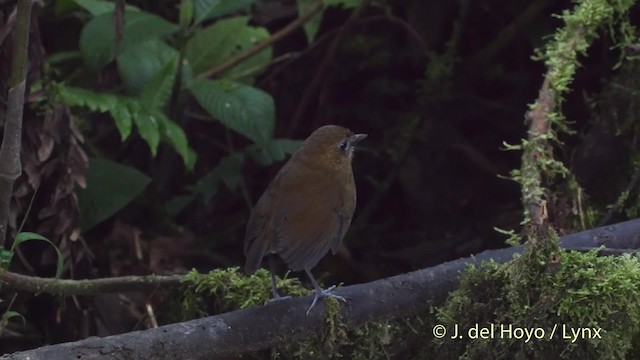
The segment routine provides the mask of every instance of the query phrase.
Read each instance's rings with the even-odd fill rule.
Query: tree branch
[[[180,285],[183,275],[161,276],[152,275],[146,276],[130,276],[96,279],[88,279],[78,280],[47,278],[30,276],[9,272],[3,272],[0,277],[3,283],[2,287],[9,290],[27,292],[38,294],[45,293],[59,295],[92,295],[108,293],[135,291],[154,291],[160,289],[177,289]]]
[[[0,358],[7,360],[29,359],[33,360],[42,359],[52,360],[63,359],[174,359],[178,358],[201,359],[219,358],[272,347],[282,343],[317,337],[326,327],[325,305],[321,301],[308,317],[304,315],[312,297],[304,297],[270,303],[264,306],[240,310],[200,319],[167,325],[157,328],[101,338],[94,337],[75,342],[47,346],[32,350],[5,355]],[[430,305],[442,303],[450,292],[457,287],[459,273],[468,267],[490,259],[500,263],[510,261],[514,255],[523,252],[524,246],[486,251],[476,256],[448,262],[434,267],[371,282],[339,288],[334,292],[346,298],[348,303],[341,308],[341,316],[347,327],[353,329],[371,321],[412,316],[428,311]],[[560,244],[567,249],[580,249],[605,247],[604,250],[640,248],[640,219],[562,237]]]
[[[17,11],[13,40],[11,72],[7,102],[7,109],[5,120],[2,143],[0,147],[0,248],[4,247],[6,239],[11,200],[14,182],[22,173],[20,158],[21,143],[22,121],[28,59],[29,34],[31,21],[32,0],[18,0]]]

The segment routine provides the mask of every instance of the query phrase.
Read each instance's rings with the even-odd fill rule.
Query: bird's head
[[[302,144],[299,151],[300,155],[309,158],[314,162],[323,161],[331,163],[344,163],[345,161],[350,164],[355,146],[358,142],[367,137],[367,134],[355,134],[347,128],[334,125],[325,125],[314,131]]]

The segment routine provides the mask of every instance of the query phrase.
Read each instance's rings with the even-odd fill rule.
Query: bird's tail
[[[257,271],[261,264],[262,259],[266,253],[267,243],[266,239],[258,237],[253,242],[246,253],[245,272],[249,275],[251,275]]]

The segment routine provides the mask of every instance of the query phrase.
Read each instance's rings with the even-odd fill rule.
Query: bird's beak
[[[355,145],[356,144],[362,140],[367,137],[367,134],[355,134],[349,137],[349,142],[351,145]]]

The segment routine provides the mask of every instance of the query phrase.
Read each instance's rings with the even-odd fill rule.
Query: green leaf
[[[205,202],[208,202],[210,199],[217,191],[221,182],[224,182],[229,189],[234,190],[241,179],[241,167],[245,157],[240,153],[236,153],[221,159],[221,160],[217,167],[216,167],[204,176],[193,186],[188,189],[194,194],[202,196]]]
[[[212,25],[197,32],[187,44],[186,51],[186,56],[196,74],[200,74],[225,61],[242,51],[253,46],[269,37],[269,32],[263,27],[254,27],[247,25],[249,18],[243,16],[220,20]],[[272,56],[272,48],[268,47],[223,73],[220,77],[242,76],[264,68],[270,63]]]
[[[138,132],[142,138],[148,145],[153,156],[155,157],[157,153],[157,149],[160,141],[160,127],[159,122],[162,121],[158,118],[157,113],[145,108],[142,104],[136,101],[130,101],[130,109],[137,115],[133,116],[133,120],[138,130]]]
[[[303,26],[303,28],[307,36],[307,40],[310,45],[313,42],[316,36],[318,30],[324,13],[324,9],[322,9],[307,21]],[[298,15],[301,16],[305,15],[309,10],[318,0],[297,0]],[[327,4],[327,0],[325,0],[325,5]]]
[[[267,166],[275,162],[283,160],[287,154],[293,154],[299,147],[304,142],[300,140],[280,139],[274,139],[260,146],[256,145],[250,146],[247,150],[248,155],[257,163],[263,166]]]
[[[111,13],[115,10],[115,5],[113,1],[95,0],[73,0],[76,4],[84,9],[90,13],[94,16],[96,16],[107,13]],[[140,9],[134,6],[130,5],[126,5],[124,10],[131,11],[140,11]]]
[[[346,9],[354,8],[360,5],[360,4],[362,0],[324,0],[325,4],[325,6],[341,6],[345,8]]]
[[[112,17],[110,13],[99,15],[95,17],[85,25],[80,35],[80,49],[86,64],[91,71],[98,71],[120,53],[140,44],[152,39],[156,39],[175,32],[179,27],[155,15],[141,11],[126,11],[122,42],[116,51],[115,46],[115,34]]]
[[[56,274],[55,277],[60,278],[63,268],[63,261],[64,259],[60,251],[50,240],[43,236],[39,234],[30,232],[21,232],[17,234],[15,239],[11,248],[11,252],[15,252],[15,249],[23,243],[29,241],[43,241],[49,244],[53,247],[57,254]]]
[[[6,328],[8,324],[11,319],[17,317],[21,318],[24,327],[26,323],[26,322],[25,318],[19,313],[15,311],[7,310],[2,314],[2,315],[0,319],[0,333]]]
[[[88,230],[112,216],[138,196],[150,182],[150,178],[136,169],[106,159],[92,158],[89,163],[89,168],[86,175],[87,185],[86,189],[77,189],[81,220],[81,226],[84,231]]]
[[[250,8],[248,7],[257,1],[255,0],[195,0],[195,4],[196,24],[208,19],[217,18],[231,14],[240,10]]]
[[[164,107],[171,96],[177,72],[177,58],[176,60],[167,62],[145,86],[140,96],[141,102],[150,109],[160,109]]]
[[[179,23],[182,28],[186,28],[192,23],[194,16],[194,5],[193,0],[182,0],[180,5],[179,12]]]
[[[22,322],[23,322],[23,326],[25,325],[26,321],[23,315],[15,311],[6,311],[6,312],[2,314],[2,320],[1,320],[3,325],[6,325],[10,319],[17,317],[21,318]]]
[[[303,28],[307,36],[308,43],[312,43],[315,39],[324,14],[326,8],[330,6],[340,6],[346,9],[356,8],[360,4],[361,0],[324,0],[324,7],[303,25]],[[318,0],[297,0],[298,15],[301,16],[305,15],[313,5],[317,3]]]
[[[180,195],[182,196],[177,196],[171,199],[167,202],[165,206],[167,213],[171,216],[176,216],[195,200],[196,196],[194,195]]]
[[[198,102],[207,112],[217,119],[227,127],[239,133],[260,144],[268,142],[273,137],[275,118],[275,106],[272,96],[256,88],[235,82],[222,80],[198,80],[191,85],[190,89]]]
[[[160,131],[164,140],[181,156],[186,168],[191,172],[194,168],[197,156],[195,152],[189,147],[187,137],[182,128],[167,117],[162,112],[157,111],[155,115],[159,121]]]
[[[0,267],[6,271],[8,269],[13,257],[14,252],[9,250],[7,250],[0,248]]]
[[[59,15],[73,10],[77,9],[78,7],[77,3],[73,0],[56,0],[55,3],[55,15]]]
[[[121,140],[124,140],[130,136],[132,130],[134,114],[131,113],[130,101],[128,99],[111,94],[94,92],[84,89],[74,87],[58,85],[57,88],[59,96],[64,103],[70,106],[82,106],[87,107],[93,111],[105,112],[109,112],[114,119],[116,126],[119,131],[121,136]]]
[[[133,116],[130,111],[128,106],[122,105],[124,106],[117,106],[111,109],[110,108],[110,113],[114,120],[116,126],[121,136],[121,141],[125,140],[131,135],[133,124]]]
[[[221,0],[194,0],[194,9],[195,19],[194,24],[198,24],[205,19],[209,12],[211,12],[220,4]]]
[[[123,140],[130,136],[134,122],[141,137],[148,145],[154,157],[157,153],[157,148],[162,138],[180,154],[188,170],[192,171],[196,160],[196,154],[188,145],[188,140],[183,130],[169,119],[160,109],[170,95],[176,68],[168,62],[155,79],[150,82],[148,90],[145,90],[139,99],[103,93],[97,93],[83,89],[58,85],[58,92],[63,102],[73,106],[85,106],[94,111],[109,112],[113,118]]]
[[[167,63],[173,63],[173,67],[176,69],[179,57],[178,51],[158,39],[154,39],[129,48],[120,54],[116,59],[119,73],[122,80],[126,86],[129,94],[135,96],[140,94],[143,90],[162,70],[169,71],[167,68]]]
[[[94,111],[106,112],[113,108],[117,100],[112,94],[102,94],[80,88],[65,86],[58,86],[57,88],[59,96],[64,103],[71,106],[84,106]]]

